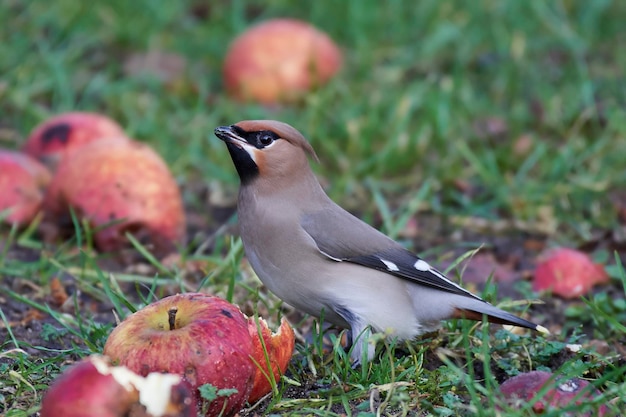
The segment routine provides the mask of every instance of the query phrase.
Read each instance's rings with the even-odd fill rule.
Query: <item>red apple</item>
[[[248,319],[249,330],[253,341],[253,358],[256,368],[253,387],[248,399],[249,404],[257,401],[272,390],[271,380],[278,382],[281,376],[286,370],[293,353],[295,342],[294,331],[285,318],[282,319],[280,328],[274,333],[270,330],[265,320],[261,318],[258,319],[258,328],[255,318],[252,317]],[[269,375],[268,360],[271,367],[273,376]]]
[[[537,394],[548,386],[550,387],[542,398],[536,401],[532,407],[533,411],[540,414],[550,409],[557,410],[572,404],[572,402],[577,405],[583,404],[587,402],[600,394],[595,388],[589,386],[589,382],[578,378],[574,378],[564,381],[559,381],[557,376],[549,372],[538,371],[534,371],[520,374],[507,380],[500,386],[500,390],[511,405],[522,403],[526,403],[534,398]],[[607,412],[606,406],[602,405],[598,408],[598,415],[601,416]],[[592,416],[591,412],[583,414],[575,414],[581,416]]]
[[[70,206],[82,218],[86,218],[94,228],[98,228],[94,238],[96,244],[102,251],[114,251],[128,244],[125,234],[128,230],[159,255],[168,253],[185,238],[185,216],[180,191],[166,164],[149,146],[125,139],[112,139],[107,141],[96,141],[78,148],[60,162],[45,199],[44,207],[50,220],[57,223],[68,222]]]
[[[41,417],[125,417],[131,415],[137,417],[191,417],[196,415],[191,389],[185,381],[178,375],[155,373],[148,374],[145,378],[134,373],[127,368],[110,366],[108,359],[100,356],[94,355],[68,368],[53,383],[47,391],[42,402]]]
[[[70,112],[53,116],[34,128],[23,147],[23,151],[35,158],[45,162],[52,168],[56,167],[61,157],[66,153],[92,141],[110,138],[126,137],[122,127],[108,117],[96,113],[82,112]]]
[[[226,87],[229,93],[238,99],[255,101],[265,104],[272,104],[282,101],[289,101],[302,95],[308,91],[327,82],[341,68],[342,58],[340,50],[328,36],[306,22],[293,19],[273,19],[254,26],[236,38],[230,47],[226,56],[223,70]]]
[[[0,150],[0,213],[8,209],[8,214],[5,219],[8,223],[26,224],[30,222],[40,209],[44,194],[44,190],[50,181],[51,176],[45,166],[29,156],[18,152],[6,150]]]
[[[533,282],[533,291],[540,291],[550,290],[555,294],[564,298],[576,298],[588,293],[595,284],[608,282],[609,278],[602,265],[595,264],[587,254],[573,249],[565,248],[557,248],[546,253],[538,264],[535,270]]]
[[[250,358],[253,348],[246,318],[237,307],[220,298],[200,293],[187,293],[168,297],[147,306],[128,317],[113,330],[104,347],[104,353],[116,363],[122,364],[143,375],[153,372],[167,372],[181,375],[196,389],[205,384],[210,384],[218,389],[236,389],[235,394],[219,397],[208,405],[202,405],[208,416],[218,415],[229,416],[238,412],[247,400],[252,386],[255,368]]]

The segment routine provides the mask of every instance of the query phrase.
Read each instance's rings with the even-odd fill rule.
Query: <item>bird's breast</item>
[[[285,206],[270,208],[266,205],[259,205],[254,201],[251,209],[240,211],[239,219],[241,236],[248,261],[261,281],[270,291],[289,304],[307,313],[318,316],[322,309],[329,310],[324,295],[324,276],[318,273],[327,261],[318,251],[313,241],[300,226],[298,216]]]

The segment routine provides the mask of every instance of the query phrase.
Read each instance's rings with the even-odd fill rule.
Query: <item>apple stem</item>
[[[174,307],[168,310],[168,318],[169,326],[170,330],[175,330],[176,326],[176,316],[178,309]]]

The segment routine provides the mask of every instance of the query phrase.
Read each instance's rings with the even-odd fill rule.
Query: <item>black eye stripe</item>
[[[280,139],[280,136],[272,131],[268,130],[254,131],[246,131],[236,125],[232,125],[231,127],[234,133],[241,138],[245,140],[248,144],[253,146],[258,149],[262,149],[272,144],[276,140]]]
[[[232,130],[238,135],[241,137],[245,137],[247,136],[247,132],[241,128],[236,125],[231,125]]]
[[[248,137],[248,142],[256,147],[256,148],[261,149],[272,144],[276,140],[281,139],[278,135],[271,131],[265,130],[263,131],[251,132]]]

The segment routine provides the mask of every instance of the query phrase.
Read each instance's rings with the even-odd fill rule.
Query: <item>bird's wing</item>
[[[420,284],[483,301],[468,291],[451,281],[421,258],[406,250],[399,244],[338,206],[333,207],[304,214],[301,218],[301,226],[314,241],[322,254],[332,260],[349,262],[375,269]]]

